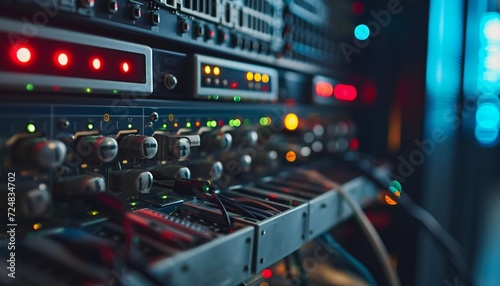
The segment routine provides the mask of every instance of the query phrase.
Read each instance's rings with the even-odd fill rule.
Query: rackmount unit
[[[336,191],[309,178],[304,172],[318,172],[339,184],[364,206],[375,202],[378,190],[374,185],[337,158],[346,152],[357,150],[360,144],[352,115],[359,100],[356,88],[350,80],[337,45],[349,36],[344,28],[333,25],[341,18],[347,25],[351,20],[343,14],[346,1],[296,0],[170,0],[153,1],[131,0],[14,0],[0,2],[0,174],[2,182],[0,205],[5,222],[0,233],[0,281],[6,285],[239,285],[351,216],[352,212]],[[381,167],[377,169],[383,177],[387,170]]]

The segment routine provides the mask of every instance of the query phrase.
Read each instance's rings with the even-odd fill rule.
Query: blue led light
[[[492,103],[482,103],[478,108],[476,114],[476,122],[477,126],[488,129],[493,129],[498,130],[499,125],[500,121],[500,111],[498,107],[494,104]]]
[[[477,99],[478,105],[476,112],[476,122],[474,135],[479,144],[486,147],[493,147],[499,143],[500,121],[500,106],[497,96],[500,91],[500,13],[487,13],[482,19],[481,24],[479,56],[478,64],[477,91],[479,95]]]
[[[486,128],[479,125],[476,125],[475,131],[475,135],[476,139],[481,145],[488,146],[493,146],[497,144],[498,140],[499,132],[497,128]]]
[[[369,38],[370,34],[370,30],[367,25],[361,24],[357,26],[356,27],[354,31],[354,36],[359,40],[365,40]]]

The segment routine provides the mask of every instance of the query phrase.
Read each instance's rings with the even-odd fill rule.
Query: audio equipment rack
[[[338,44],[349,36],[344,28],[334,25],[339,19],[348,24],[352,21],[343,12],[348,1],[294,0],[182,0],[143,1],[139,0],[13,0],[0,2],[0,173],[2,182],[0,205],[5,218],[0,238],[2,284],[19,285],[238,285],[349,217],[353,213],[335,192],[302,176],[299,169],[316,169],[333,178],[365,206],[376,200],[377,188],[358,174],[334,159],[334,155],[357,150],[359,146],[352,114],[358,102],[357,94],[338,50]]]

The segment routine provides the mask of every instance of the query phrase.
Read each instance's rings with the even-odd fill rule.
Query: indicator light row
[[[228,120],[228,125],[232,127],[238,127],[242,125],[251,125],[251,119],[243,119],[235,118]],[[220,127],[224,125],[226,121],[220,120],[206,120],[206,126],[214,128],[218,126]],[[266,116],[259,119],[259,124],[262,126],[269,126],[272,121],[270,117]],[[188,128],[197,127],[201,127],[201,121],[198,120],[193,122],[189,121],[185,122],[185,127]],[[26,125],[26,131],[33,134],[36,130],[36,126],[33,122]],[[88,130],[93,130],[95,126],[90,121],[86,126]],[[178,128],[180,126],[179,122],[175,122],[171,124],[174,128]],[[161,126],[162,129],[167,129],[169,125],[167,123],[163,123]],[[131,129],[134,127],[132,123],[127,124],[127,129]]]
[[[259,82],[268,83],[270,79],[269,75],[265,74],[255,73],[249,71],[249,72],[246,73],[246,77],[247,81],[252,81]]]
[[[28,65],[34,61],[34,54],[30,48],[26,47],[18,47],[14,49],[13,55],[14,53],[15,57],[13,59],[17,64],[22,65]],[[69,53],[60,51],[54,54],[54,64],[60,68],[65,68],[70,66],[72,61]],[[98,57],[92,57],[89,61],[89,67],[95,71],[101,70],[104,65],[104,61]],[[120,70],[124,73],[129,73],[132,67],[130,63],[124,61],[120,63]]]
[[[318,96],[325,97],[330,97],[333,95],[336,99],[344,101],[354,101],[357,97],[357,92],[356,88],[352,85],[344,84],[337,84],[334,86],[329,82],[317,82],[315,85],[315,92]]]
[[[221,72],[220,68],[216,66],[212,67],[208,65],[204,67],[204,73],[208,75],[212,74],[216,76],[220,75],[221,73]]]

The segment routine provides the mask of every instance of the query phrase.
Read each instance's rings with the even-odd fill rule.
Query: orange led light
[[[262,82],[264,83],[268,83],[270,79],[269,76],[270,75],[264,74],[262,76]]]
[[[329,97],[333,95],[334,89],[331,83],[327,82],[317,82],[315,86],[315,91],[317,95],[324,97]]]
[[[285,156],[287,161],[289,162],[293,162],[295,161],[297,157],[295,152],[293,151],[289,151],[285,154],[287,155]]]
[[[386,195],[385,196],[385,202],[389,205],[396,205],[397,203],[397,202],[393,200],[390,196]],[[393,193],[398,197],[400,197],[400,193],[398,192]]]
[[[390,205],[395,205],[398,203],[396,202],[387,195],[385,195],[385,202]]]

